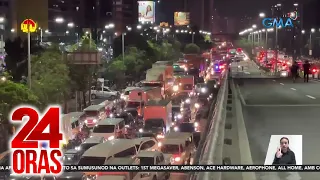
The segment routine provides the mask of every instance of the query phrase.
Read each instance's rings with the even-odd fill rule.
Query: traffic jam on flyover
[[[159,61],[153,64],[151,69],[147,70],[145,80],[138,83],[133,87],[128,87],[120,93],[116,93],[117,97],[111,101],[107,100],[98,105],[92,105],[86,108],[81,112],[73,112],[63,115],[62,124],[64,135],[63,149],[64,155],[62,160],[65,165],[184,165],[193,164],[198,145],[205,127],[210,107],[217,93],[228,62],[226,58],[214,58],[213,54],[224,54],[213,49],[201,55],[187,54],[174,64],[164,61]],[[66,172],[58,177],[42,177],[42,179],[84,179],[89,180],[106,179],[111,180],[116,176],[122,176],[126,179],[168,179],[173,173],[117,172]],[[16,177],[7,173],[0,175],[6,179],[38,179],[41,177]],[[8,151],[0,160],[1,165],[8,165],[10,156]],[[226,51],[227,55],[232,54]]]

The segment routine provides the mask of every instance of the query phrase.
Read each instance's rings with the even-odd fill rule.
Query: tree
[[[21,79],[22,75],[26,73],[27,67],[26,59],[23,48],[22,43],[23,45],[22,39],[18,37],[13,40],[7,40],[5,43],[5,48],[6,54],[7,54],[5,58],[6,68],[8,72],[12,75],[13,79],[15,82],[19,82]]]
[[[88,91],[90,92],[93,76],[94,70],[98,67],[94,65],[88,66],[90,65],[84,65],[68,64],[69,68],[69,76],[71,80],[71,84],[73,88],[72,91],[78,91],[83,94],[82,95],[82,104],[79,100],[80,106],[87,106],[86,96],[86,92]],[[81,38],[80,42],[73,45],[70,49],[71,52],[96,52],[97,48],[95,42],[87,35],[86,35]],[[90,98],[89,100],[89,105],[90,103]]]
[[[32,56],[32,89],[37,96],[39,97],[39,101],[45,106],[48,104],[61,104],[66,101],[65,97],[69,92],[70,81],[69,76],[69,70],[67,65],[65,61],[62,56],[62,52],[60,51],[58,46],[53,45],[41,54]]]
[[[18,82],[22,79],[22,76],[27,74],[27,63],[28,47],[27,40],[23,41],[20,37],[18,37],[13,40],[8,39],[5,43],[5,50],[7,54],[5,60],[7,67],[6,67],[8,72],[12,75],[13,81]],[[35,54],[43,52],[43,48],[38,44],[34,41],[31,41],[30,45],[31,47],[30,48],[31,54]]]
[[[122,61],[122,56],[119,56],[113,60],[109,65],[107,68],[106,76],[109,77],[110,80],[114,81],[117,86],[118,87],[122,87],[120,86],[124,85],[126,76],[125,77],[125,73],[127,69],[127,68],[123,60]]]
[[[147,56],[152,56],[153,51],[149,45],[146,39],[137,32],[131,31],[132,32],[127,32],[125,36],[124,37],[124,46],[127,47],[135,47],[140,50],[145,51]],[[122,54],[122,35],[114,39],[113,48],[114,46],[114,51],[113,53],[115,58]]]
[[[12,134],[12,126],[9,124],[8,119],[9,112],[10,112],[12,108],[18,105],[23,104],[29,104],[37,106],[39,105],[38,97],[34,95],[32,91],[25,86],[25,85],[8,80],[4,81],[1,81],[0,84],[0,153],[8,149],[7,144],[10,134]]]
[[[191,43],[189,44],[187,44],[184,49],[184,53],[187,54],[199,54],[200,52],[200,47],[195,44]]]

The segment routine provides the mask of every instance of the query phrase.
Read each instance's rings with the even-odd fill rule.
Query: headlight
[[[85,120],[86,125],[88,122],[88,120]]]
[[[191,101],[189,98],[188,99],[187,98],[185,102],[189,104]]]
[[[94,118],[93,123],[97,123],[97,119],[95,119]]]
[[[198,108],[196,109],[200,108],[200,105],[198,103],[195,103],[195,108]]]
[[[84,180],[95,180],[97,178],[96,175],[85,175],[81,178]]]
[[[158,136],[157,134],[157,139],[165,138],[164,137],[164,135],[160,134]]]
[[[140,176],[141,178],[150,177],[151,175],[151,173],[142,173]]]
[[[179,113],[177,116],[178,119],[181,119],[182,117],[181,113],[180,115]]]
[[[174,131],[176,132],[180,130],[179,129],[178,127],[174,127]]]
[[[112,140],[116,137],[113,136],[111,136],[107,138],[109,139],[107,140]]]
[[[82,149],[80,148],[82,147],[78,146],[74,148],[76,149],[74,150],[80,151]]]
[[[139,129],[139,132],[142,133],[143,131],[143,129]]]
[[[178,91],[179,89],[180,88],[176,85],[173,86],[173,91]]]
[[[110,114],[109,117],[111,118],[115,115],[112,114]]]
[[[215,83],[214,88],[217,88],[217,85]]]
[[[162,143],[160,142],[158,142],[158,147],[161,147],[162,145]]]
[[[201,92],[204,93],[208,92],[207,91],[207,89],[205,88],[201,88]]]
[[[198,127],[199,126],[198,122],[195,122],[194,125],[196,127]]]
[[[178,162],[182,159],[179,157],[177,157],[173,159],[177,162]]]

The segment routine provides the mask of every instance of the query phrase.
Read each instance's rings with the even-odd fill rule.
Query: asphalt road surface
[[[242,96],[243,110],[243,114],[251,152],[252,160],[254,164],[264,164],[271,135],[303,135],[303,150],[302,154],[303,164],[320,164],[320,140],[319,142],[320,134],[320,82],[312,81],[305,83],[301,81],[294,83],[289,79],[270,79],[265,78],[261,79],[257,78],[251,79],[237,79],[234,83],[238,84]],[[307,172],[309,173],[256,173],[257,179],[262,180],[315,180],[319,179],[319,173]]]
[[[235,62],[231,63],[231,71],[232,77],[245,78],[269,78],[263,71],[259,69],[255,62],[254,62],[250,60],[246,60],[246,61]]]

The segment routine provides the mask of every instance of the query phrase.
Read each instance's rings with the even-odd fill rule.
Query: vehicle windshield
[[[178,106],[173,106],[172,108],[172,112],[177,112],[175,113],[180,112],[180,107]]]
[[[140,157],[138,158],[140,161],[140,165],[154,165],[154,157]]]
[[[148,129],[156,129],[163,128],[164,124],[163,119],[149,119],[145,121],[145,128]]]
[[[84,143],[80,145],[80,150],[83,151],[83,152],[96,145],[100,143]]]
[[[137,138],[148,137],[156,138],[156,136],[152,133],[137,133],[136,136]],[[138,149],[138,148],[137,147],[137,149]]]
[[[147,87],[162,87],[162,83],[158,82],[160,83],[148,83],[146,82],[142,84]]]
[[[115,130],[115,125],[99,125],[95,127],[94,126],[93,133],[113,133]]]
[[[75,154],[64,154],[64,160],[69,160],[69,161],[73,159],[75,156]]]
[[[140,103],[142,107],[144,104],[145,103],[135,102],[128,102],[126,107],[129,108],[136,108],[140,106]]]
[[[107,157],[100,157],[86,156],[82,156],[78,164],[79,165],[104,165],[106,158]]]
[[[194,132],[195,131],[195,127],[193,123],[181,123],[179,126],[179,131],[182,132]]]
[[[88,117],[97,116],[99,112],[100,111],[85,111],[85,115]]]
[[[126,91],[125,90],[124,95],[129,95],[130,91]]]
[[[161,147],[161,152],[168,154],[178,154],[179,152],[179,145],[174,145],[166,144]]]

